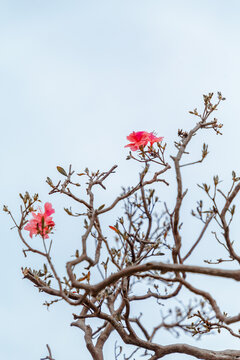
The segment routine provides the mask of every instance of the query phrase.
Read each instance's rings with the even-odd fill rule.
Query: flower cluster
[[[55,211],[52,207],[52,203],[45,203],[44,207],[45,211],[43,214],[41,207],[38,213],[32,212],[33,217],[24,228],[26,230],[30,232],[31,239],[33,235],[41,235],[43,239],[45,239],[49,238],[48,234],[50,233],[55,225],[55,224],[50,215],[54,213]]]
[[[126,147],[131,147],[129,148],[133,151],[135,151],[141,148],[140,147],[144,148],[148,143],[149,142],[151,147],[155,142],[161,142],[163,139],[163,137],[156,137],[153,132],[149,133],[145,131],[140,131],[138,132],[132,132],[127,138],[130,142],[131,143],[125,146]]]

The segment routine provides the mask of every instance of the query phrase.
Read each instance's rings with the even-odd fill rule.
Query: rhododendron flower
[[[149,133],[148,139],[152,147],[153,143],[157,142],[161,142],[163,139],[163,137],[156,137],[153,132]]]
[[[127,137],[127,141],[128,139],[131,143],[125,146],[126,147],[130,147],[132,151],[134,151],[138,150],[140,146],[146,146],[149,140],[148,139],[149,134],[147,132],[143,131],[138,131],[140,132],[133,132],[128,136]]]
[[[156,137],[153,132],[149,133],[144,131],[140,131],[138,132],[132,132],[127,138],[131,143],[125,146],[126,147],[130,147],[132,151],[136,151],[136,150],[140,149],[141,146],[144,147],[150,142],[151,147],[155,142],[161,142],[163,139],[163,137]]]
[[[33,212],[31,213],[33,217],[24,228],[26,230],[30,232],[31,239],[33,235],[40,235],[45,239],[49,238],[48,234],[50,233],[55,225],[55,224],[50,215],[54,213],[55,211],[52,207],[52,203],[45,203],[44,207],[45,211],[43,214],[41,207],[38,213]]]

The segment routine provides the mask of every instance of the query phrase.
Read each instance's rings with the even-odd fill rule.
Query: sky
[[[121,191],[121,186],[133,184],[138,180],[139,165],[126,160],[126,137],[130,132],[139,130],[154,131],[167,142],[169,153],[173,153],[178,128],[189,129],[194,125],[194,118],[187,112],[195,107],[202,108],[202,93],[221,91],[227,99],[221,106],[216,116],[223,125],[223,136],[217,136],[213,133],[201,133],[191,146],[192,155],[198,156],[203,142],[208,142],[210,153],[205,163],[200,167],[188,170],[184,174],[186,182],[193,194],[186,201],[186,215],[198,196],[197,182],[209,181],[216,173],[228,184],[231,180],[231,170],[240,173],[240,165],[238,161],[239,137],[240,29],[239,17],[240,3],[236,0],[190,0],[130,0],[112,1],[102,0],[74,1],[0,0],[0,69],[1,167],[0,203],[8,206],[19,219],[20,192],[38,192],[43,202],[51,201],[56,210],[57,229],[54,235],[54,253],[57,265],[61,269],[79,244],[80,231],[78,221],[68,218],[62,207],[74,204],[59,196],[51,197],[45,180],[48,175],[56,182],[59,178],[56,168],[57,164],[67,169],[70,163],[77,172],[82,172],[87,165],[92,170],[106,171],[114,164],[118,164],[118,171],[108,183],[107,192],[99,191],[98,196],[99,204],[108,203]],[[0,298],[1,337],[0,356],[6,360],[37,360],[47,355],[45,345],[50,343],[55,360],[75,359],[90,359],[80,330],[70,327],[73,309],[63,304],[58,304],[47,311],[42,304],[47,298],[41,294],[26,280],[22,280],[21,267],[39,265],[37,257],[24,258],[19,238],[6,214],[1,211],[1,272],[2,294]],[[223,344],[214,337],[207,337],[201,344],[189,339],[190,343],[200,346],[221,349]],[[239,348],[238,340],[223,336],[225,348]],[[229,284],[228,294],[231,301],[222,304],[232,310],[237,311],[238,307],[232,303],[233,289]],[[105,351],[106,360],[113,359],[113,346],[110,342]],[[222,283],[217,279],[214,291],[221,297]],[[167,360],[186,360],[185,355],[170,355]],[[209,256],[217,249],[211,237]],[[167,334],[162,340],[166,343],[176,341]],[[212,284],[206,280],[206,288]],[[167,194],[172,201],[172,192]],[[189,231],[185,228],[187,239]]]

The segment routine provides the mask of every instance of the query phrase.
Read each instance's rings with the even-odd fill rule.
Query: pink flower
[[[48,234],[50,233],[55,225],[50,215],[54,213],[55,211],[52,207],[52,203],[45,203],[44,207],[45,211],[43,214],[41,207],[38,213],[33,212],[31,213],[33,217],[24,228],[26,230],[30,232],[31,239],[33,235],[40,235],[45,239],[49,238]]]
[[[151,145],[152,147],[153,143],[157,142],[161,142],[163,139],[163,137],[156,137],[152,131],[150,134],[149,132],[149,136],[148,138]]]
[[[127,138],[131,143],[125,146],[126,147],[130,147],[132,151],[135,151],[139,149],[141,147],[139,146],[145,147],[149,141],[151,146],[156,142],[161,142],[163,139],[163,137],[156,137],[153,132],[149,133],[144,131],[140,131],[138,132],[132,132]]]
[[[147,145],[148,141],[148,133],[144,131],[141,131],[137,132],[133,132],[128,136],[127,137],[127,141],[128,139],[131,143],[125,146],[126,147],[130,147],[132,151],[134,151],[138,150],[140,146],[146,147],[145,146]]]

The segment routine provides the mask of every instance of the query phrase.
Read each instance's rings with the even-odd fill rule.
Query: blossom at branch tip
[[[49,238],[48,234],[50,233],[55,225],[54,221],[53,221],[51,216],[55,211],[52,207],[52,203],[45,203],[44,208],[44,214],[41,208],[39,208],[39,212],[37,213],[33,212],[31,213],[33,217],[27,224],[24,228],[25,230],[29,231],[29,234],[32,239],[33,234],[34,235],[41,235],[43,239],[45,239]]]
[[[133,151],[135,151],[141,148],[139,147],[145,147],[150,141],[150,146],[151,146],[156,142],[161,142],[163,139],[163,137],[156,137],[153,132],[149,133],[145,131],[140,131],[138,132],[132,132],[127,138],[130,142],[131,143],[125,146],[126,147],[131,147],[129,148]]]
[[[149,132],[149,136],[148,138],[151,145],[152,147],[153,143],[157,142],[161,142],[163,139],[163,137],[156,137],[152,131],[150,134]]]
[[[131,150],[134,151],[138,150],[140,146],[141,146],[145,147],[147,144],[149,140],[148,139],[149,134],[147,132],[143,131],[138,131],[140,132],[132,132],[128,137],[127,135],[127,140],[131,141],[129,142],[131,143],[125,146],[126,147],[130,147]]]

